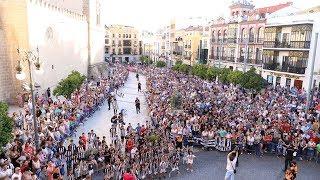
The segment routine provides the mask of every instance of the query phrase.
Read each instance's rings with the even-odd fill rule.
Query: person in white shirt
[[[234,151],[230,152],[227,156],[227,164],[226,169],[227,171],[225,175],[225,180],[234,180],[234,178],[236,171],[236,164],[238,157],[238,153],[237,151]]]
[[[19,167],[16,167],[15,169],[15,173],[12,175],[11,180],[21,180],[22,179],[22,175],[21,171]]]
[[[190,149],[186,158],[187,160],[187,172],[189,169],[192,173],[193,169],[193,162],[195,157],[196,157],[192,152]]]

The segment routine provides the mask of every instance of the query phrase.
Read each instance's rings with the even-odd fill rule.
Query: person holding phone
[[[225,180],[234,180],[234,177],[236,173],[236,164],[238,157],[238,152],[236,147],[235,150],[231,152],[227,155],[227,164],[226,169],[227,171],[225,175]]]

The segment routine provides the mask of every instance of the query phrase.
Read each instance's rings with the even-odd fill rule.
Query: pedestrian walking
[[[137,97],[135,101],[136,111],[138,115],[140,112],[140,101]]]
[[[138,82],[138,92],[141,92],[141,84],[142,83]]]

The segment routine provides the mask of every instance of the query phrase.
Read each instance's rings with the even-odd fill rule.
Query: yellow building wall
[[[1,62],[0,71],[0,101],[4,101],[12,103],[16,103],[16,93],[21,90],[20,84],[21,85],[15,77],[15,68],[17,64],[17,60],[19,59],[17,52],[17,48],[28,49],[28,40],[27,17],[27,4],[25,0],[1,0],[0,3],[0,64]]]

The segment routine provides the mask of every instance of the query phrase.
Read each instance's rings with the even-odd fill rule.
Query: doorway
[[[301,88],[302,90],[302,86],[303,82],[302,80],[295,80],[294,83],[294,87],[295,87],[300,90]]]

